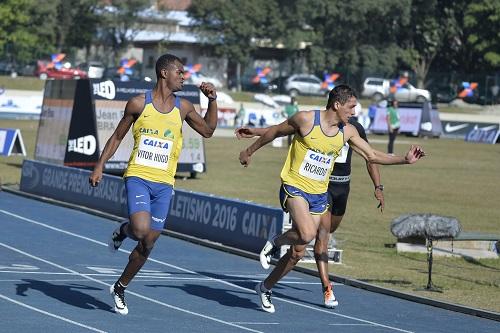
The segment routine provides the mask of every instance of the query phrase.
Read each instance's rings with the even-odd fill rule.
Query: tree
[[[226,57],[229,61],[229,67],[235,66],[238,84],[241,76],[241,65],[247,63],[252,53],[257,47],[265,45],[272,45],[275,41],[269,31],[280,31],[278,18],[279,12],[276,1],[260,0],[249,1],[227,0],[194,0],[189,10],[189,15],[195,19],[194,28],[205,44],[214,46],[214,54]]]
[[[126,49],[138,32],[143,28],[144,24],[141,23],[140,16],[141,11],[150,6],[150,0],[123,0],[121,1],[114,1],[112,6],[103,5],[99,5],[96,10],[96,14],[100,16],[100,22],[97,33],[97,39],[103,46],[110,49],[114,63],[118,63],[118,58],[120,51]]]
[[[39,2],[35,0],[6,0],[0,3],[0,53],[14,61],[20,63],[30,62],[42,55],[54,51],[55,31],[56,22],[55,19],[56,4],[53,2]]]
[[[467,40],[467,44],[472,47],[476,54],[475,61],[497,69],[500,67],[500,2],[495,0],[481,0],[472,2],[469,4],[465,12],[464,23],[465,28],[468,33]]]
[[[406,63],[412,68],[416,75],[417,79],[417,86],[423,89],[428,72],[436,56],[447,47],[452,48],[456,37],[460,30],[455,11],[454,2],[445,0],[414,0],[411,6],[411,10],[410,21],[401,37],[401,44],[405,50],[403,58]]]
[[[385,76],[394,74],[403,52],[401,47],[398,43],[398,37],[402,27],[408,24],[410,0],[401,1],[389,0],[356,0],[348,2],[339,2],[334,5],[329,0],[316,1],[314,7],[309,5],[307,11],[308,25],[312,27],[311,43],[308,56],[311,68],[316,71],[339,71],[344,73],[344,81],[347,75],[352,76],[349,81],[361,82],[363,76],[375,74]]]
[[[99,0],[75,0],[73,1],[60,1],[57,10],[58,23],[57,30],[57,46],[58,50],[67,52],[70,50],[77,48],[89,48],[95,37],[97,32],[97,27],[100,22],[101,17],[95,13],[96,11]]]

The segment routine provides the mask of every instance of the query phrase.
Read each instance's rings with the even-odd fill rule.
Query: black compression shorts
[[[345,214],[350,188],[350,183],[331,183],[330,181],[327,192],[328,194],[329,209],[333,216],[341,216]]]

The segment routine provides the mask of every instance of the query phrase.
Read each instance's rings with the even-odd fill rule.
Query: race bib
[[[160,139],[148,136],[142,135],[141,134],[139,146],[136,155],[135,162],[140,165],[166,170],[168,166],[169,161],[173,146],[173,141],[169,140]]]
[[[299,174],[308,178],[319,181],[325,181],[329,176],[329,172],[333,162],[333,157],[329,156],[310,150],[307,150],[306,154],[299,170]]]

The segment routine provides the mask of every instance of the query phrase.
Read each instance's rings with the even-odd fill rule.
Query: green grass
[[[498,200],[500,192],[500,150],[498,145],[468,143],[458,140],[409,138],[400,135],[396,140],[396,153],[402,154],[410,146],[403,141],[422,144],[428,155],[416,165],[406,166],[381,166],[382,181],[385,186],[386,209],[382,215],[376,208],[377,203],[373,196],[373,188],[362,159],[353,155],[351,192],[346,215],[335,236],[343,253],[343,265],[330,265],[331,273],[354,278],[385,287],[423,296],[493,311],[500,312],[500,260],[474,260],[459,258],[434,257],[433,283],[443,289],[443,293],[433,293],[416,290],[425,287],[427,280],[427,269],[426,256],[422,254],[397,254],[392,245],[397,241],[390,231],[390,223],[396,217],[405,213],[434,213],[458,218],[464,231],[474,231],[499,234],[500,206]],[[249,167],[245,169],[238,164],[238,153],[252,141],[239,141],[235,139],[216,137],[205,141],[207,172],[194,179],[178,179],[175,187],[202,192],[207,192],[230,198],[237,198],[278,207],[279,175],[287,152],[287,148],[264,147],[255,154]],[[38,121],[1,120],[1,127],[20,128],[29,158],[33,157]],[[23,156],[0,157],[0,181],[4,184],[19,184]],[[386,144],[378,142],[387,140],[387,136],[370,136],[373,146],[385,152]]]
[[[0,86],[7,89],[30,90],[35,90],[39,91],[44,89],[45,81],[41,80],[36,77],[21,77],[19,76],[15,78],[11,78],[10,76],[0,76]]]

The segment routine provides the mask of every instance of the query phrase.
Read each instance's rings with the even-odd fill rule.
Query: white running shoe
[[[116,229],[114,230],[111,236],[108,241],[108,248],[110,252],[115,253],[120,247],[123,241],[124,240],[119,240],[120,231],[121,225]]]
[[[121,290],[117,288],[115,290],[115,284],[112,284],[110,288],[110,293],[113,299],[114,303],[114,311],[122,315],[127,315],[128,313],[128,308],[126,302],[125,303],[124,291],[123,289]]]
[[[272,255],[279,249],[274,245],[272,240],[270,241],[268,240],[264,246],[260,253],[260,262],[263,268],[267,270],[270,266],[271,260]]]
[[[337,305],[338,307],[338,302],[333,292],[332,286],[330,284],[326,290],[325,289],[324,296],[324,303],[325,307],[330,308],[335,308]]]
[[[269,313],[274,313],[275,311],[274,305],[272,303],[271,297],[272,293],[269,289],[269,291],[262,291],[261,284],[262,286],[263,282],[261,282],[256,285],[255,289],[257,293],[259,296],[261,303],[261,308],[265,311]]]

